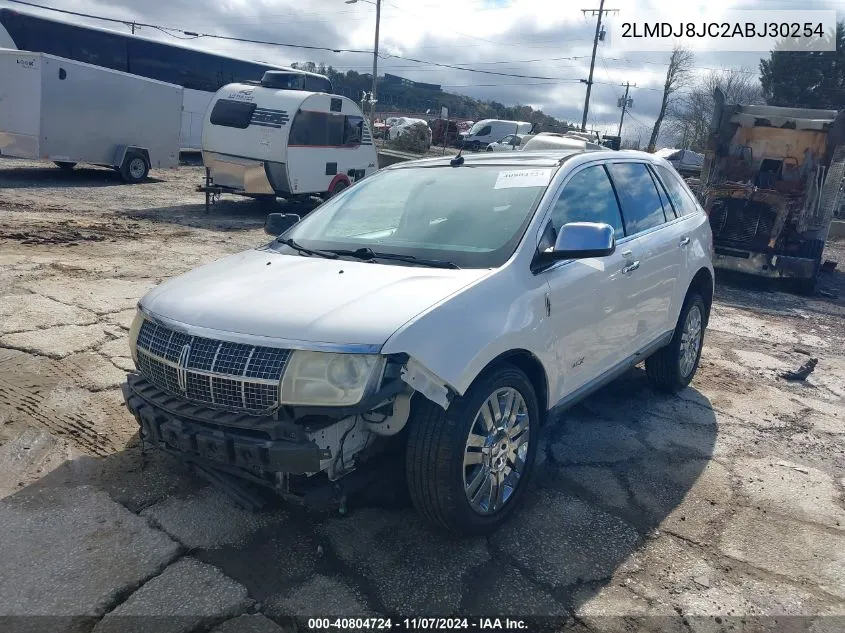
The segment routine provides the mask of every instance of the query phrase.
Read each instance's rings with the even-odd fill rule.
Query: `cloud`
[[[530,0],[382,0],[379,73],[388,72],[420,81],[442,84],[449,91],[508,104],[535,104],[551,115],[581,123],[586,86],[579,80],[587,78],[596,17],[581,14],[581,6],[599,5],[592,1],[579,3]],[[348,4],[340,0],[210,0],[199,9],[196,0],[148,0],[144,4],[131,0],[52,0],[50,6],[191,31],[313,46],[373,50],[375,7],[366,0]],[[633,131],[650,126],[658,113],[667,53],[615,53],[604,41],[598,48],[588,123],[615,133],[619,119],[618,99],[624,92],[623,82],[637,84],[629,92],[635,103],[624,127]],[[327,63],[342,71],[372,72],[371,54],[342,53],[244,44],[201,38],[181,43],[225,54],[285,65],[304,60]],[[743,67],[756,74],[760,54],[707,53],[695,56],[701,73],[708,68]],[[761,9],[796,8],[793,0],[707,0],[708,18],[725,9]],[[674,8],[687,6],[674,0],[616,0],[612,7],[620,9],[620,16],[642,9],[660,9],[670,2]],[[403,57],[500,73],[552,78],[536,79],[470,72],[409,61]],[[808,0],[803,8],[839,8],[840,0]],[[153,29],[141,28],[137,33],[170,42],[174,38]],[[619,26],[619,16],[609,16],[604,20],[611,36]],[[66,17],[73,21],[126,30],[125,26]],[[688,3],[689,16],[698,17],[702,2]],[[0,6],[12,6],[1,0]]]

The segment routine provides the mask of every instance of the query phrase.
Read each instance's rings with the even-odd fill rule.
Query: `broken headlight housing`
[[[129,346],[132,359],[137,368],[137,341],[139,333],[144,321],[144,315],[140,308],[138,308],[134,318],[130,327],[129,336]]]
[[[361,354],[321,352],[294,350],[289,359],[280,383],[280,404],[298,406],[316,406],[339,407],[356,405],[377,389],[383,375],[385,364],[385,357],[375,354]]]

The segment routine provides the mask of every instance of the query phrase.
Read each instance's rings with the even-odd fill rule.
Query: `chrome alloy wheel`
[[[527,405],[519,392],[515,388],[506,387],[497,390],[487,398],[477,413],[470,428],[464,452],[463,473],[465,492],[473,510],[479,514],[490,515],[503,507],[514,494],[524,473],[530,438],[530,422]]]
[[[701,347],[702,337],[702,314],[698,305],[693,305],[687,314],[682,333],[681,338],[679,354],[679,366],[681,374],[685,378],[689,376],[693,370]]]

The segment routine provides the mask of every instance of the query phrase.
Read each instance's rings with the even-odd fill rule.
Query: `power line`
[[[373,50],[335,48],[309,45],[276,42],[188,31],[173,27],[165,27],[153,24],[138,22],[131,22],[137,26],[156,29],[166,33],[168,29],[172,31],[179,31],[192,39],[204,38],[272,46],[278,46],[312,50],[319,50],[339,53],[343,52],[365,54],[373,54]],[[479,69],[467,68],[453,64],[448,64],[430,61],[394,54],[386,54],[381,58],[386,59],[394,58],[421,64],[467,72],[498,76],[528,79],[554,80],[564,82],[576,82],[580,80],[563,77],[555,77],[502,72]],[[12,3],[54,11],[65,14],[100,20],[113,23],[128,24],[127,20],[112,18],[85,13],[43,6],[23,0],[6,0]]]

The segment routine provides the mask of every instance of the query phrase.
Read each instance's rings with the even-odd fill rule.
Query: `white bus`
[[[286,89],[333,93],[333,88],[329,79],[323,75],[224,56],[115,31],[71,24],[9,9],[0,9],[0,48],[5,48],[44,53],[183,86],[184,94],[180,146],[184,150],[201,150],[203,118],[214,94],[223,86],[235,82],[259,82],[267,70],[290,72],[290,81]]]

